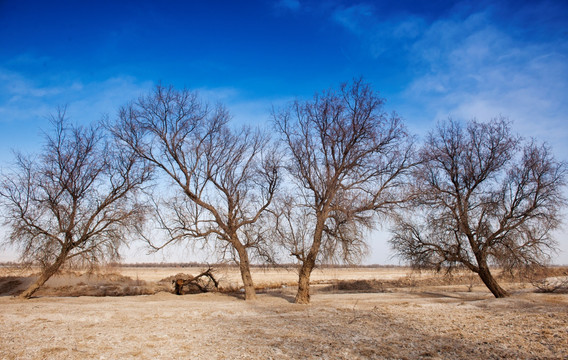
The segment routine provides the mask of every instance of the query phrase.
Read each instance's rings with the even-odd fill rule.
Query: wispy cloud
[[[346,7],[340,7],[335,10],[332,15],[332,19],[336,22],[355,34],[359,35],[366,32],[374,21],[373,16],[373,7],[368,4],[362,3]]]
[[[38,151],[37,144],[41,143],[39,137],[42,129],[47,129],[49,125],[47,120],[50,114],[54,114],[59,106],[67,106],[67,115],[73,122],[86,123],[99,120],[104,116],[115,117],[120,106],[124,105],[151,91],[153,83],[126,76],[118,76],[99,81],[86,82],[79,80],[55,82],[54,85],[42,85],[37,81],[20,73],[0,68],[0,159],[8,160],[11,149]],[[248,97],[244,91],[236,88],[224,87],[226,88],[203,88],[191,89],[197,91],[203,100],[212,104],[221,103],[227,107],[232,116],[234,125],[238,126],[246,124],[254,126],[263,126],[268,124],[272,106],[279,106],[291,100],[290,98],[270,98]]]
[[[418,16],[407,14],[393,14],[388,17],[380,17],[379,11],[373,5],[366,3],[361,3],[346,7],[338,7],[334,9],[331,15],[332,21],[340,25],[358,38],[364,46],[368,47],[369,52],[375,59],[389,53],[394,48],[399,49],[405,47],[408,42],[413,40],[421,35],[426,25],[425,21]]]
[[[99,81],[84,82],[79,79],[55,81],[48,85],[42,83],[21,73],[0,68],[0,158],[9,162],[10,150],[38,151],[41,130],[45,130],[49,127],[48,120],[49,115],[56,112],[58,106],[67,106],[67,116],[73,121],[79,123],[86,123],[100,120],[104,115],[115,116],[119,107],[136,98],[151,88],[151,82],[140,82],[130,77],[115,77]]]
[[[281,0],[276,3],[276,7],[281,9],[285,9],[295,11],[297,11],[301,9],[301,4],[299,0]]]
[[[436,121],[450,116],[466,119],[475,117],[482,121],[500,115],[511,117],[521,135],[540,137],[549,142],[563,154],[568,154],[568,146],[563,139],[568,138],[568,127],[562,126],[568,119],[568,39],[557,32],[545,38],[540,34],[528,36],[527,30],[519,24],[524,22],[527,9],[508,9],[516,12],[517,22],[496,18],[507,9],[491,7],[469,12],[462,6],[457,6],[446,15],[432,20],[417,14],[394,14],[390,17],[380,16],[379,10],[365,2],[347,7],[338,7],[331,14],[332,21],[339,24],[357,37],[362,45],[367,47],[369,54],[379,61],[389,56],[397,56],[401,65],[397,70],[404,73],[409,82],[401,85],[404,90],[390,95],[389,104],[395,106],[409,121],[416,131],[425,132]],[[541,5],[539,12],[541,18],[545,10]]]
[[[413,46],[413,53],[417,55],[416,65],[423,70],[409,85],[402,95],[409,106],[420,109],[424,115],[432,117],[421,120],[431,121],[449,116],[466,119],[476,117],[481,120],[501,115],[507,116],[515,121],[517,130],[524,134],[543,138],[566,151],[564,138],[568,138],[567,127],[562,125],[567,121],[568,107],[568,40],[559,45],[555,38],[548,42],[534,42],[515,38],[493,24],[488,13],[476,13],[461,21],[449,19],[436,21]]]
[[[54,111],[59,106],[67,106],[70,113],[77,117],[77,121],[91,121],[103,114],[111,114],[122,104],[138,96],[152,85],[148,82],[138,82],[132,77],[115,77],[99,81],[85,82],[78,80],[55,82],[51,85],[44,85],[35,80],[20,73],[0,68],[0,123],[13,122],[36,122],[38,117],[43,118]]]
[[[52,96],[61,93],[62,89],[58,87],[52,87],[50,88],[42,87],[36,84],[31,80],[16,72],[3,69],[0,68],[0,85],[0,94],[2,102],[16,102],[26,97],[39,98],[37,97]]]

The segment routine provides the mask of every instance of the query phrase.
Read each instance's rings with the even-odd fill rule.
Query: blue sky
[[[0,166],[6,167],[11,158],[10,150],[37,151],[42,130],[48,127],[47,116],[60,105],[67,105],[69,115],[77,122],[95,121],[105,114],[114,116],[118,107],[148,91],[158,82],[199,90],[206,99],[225,103],[238,123],[267,124],[271,106],[279,106],[297,97],[302,98],[355,77],[364,76],[387,100],[386,110],[399,112],[413,132],[422,136],[438,121],[449,117],[482,120],[501,115],[510,117],[521,135],[549,142],[559,160],[568,160],[568,6],[565,1],[464,1],[311,1],[293,0],[271,1],[42,1],[0,0]],[[386,262],[389,255],[383,234],[376,233],[371,239],[374,254],[366,262]],[[558,238],[563,252],[556,261],[568,264],[568,237],[562,231]]]

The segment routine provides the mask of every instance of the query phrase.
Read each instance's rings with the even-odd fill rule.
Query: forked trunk
[[[502,288],[497,282],[491,273],[488,266],[480,266],[478,274],[483,282],[486,286],[496,298],[503,298],[509,296],[509,293]]]
[[[67,260],[68,251],[66,251],[61,253],[53,264],[44,269],[38,279],[32,284],[22,293],[19,296],[20,298],[25,299],[30,299],[33,295],[40,287],[44,285],[47,280],[56,273],[65,262],[66,258]]]
[[[256,294],[250,270],[250,265],[247,251],[245,247],[240,244],[240,241],[235,247],[239,256],[239,268],[240,270],[245,292],[245,300],[256,300]]]

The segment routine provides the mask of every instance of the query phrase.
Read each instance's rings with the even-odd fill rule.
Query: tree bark
[[[298,286],[298,290],[295,299],[295,303],[300,304],[309,304],[310,300],[310,279],[311,273],[315,265],[315,259],[311,260],[310,261],[309,256],[303,263],[300,269],[299,276]]]
[[[65,262],[67,258],[69,251],[62,251],[60,255],[59,255],[54,263],[43,270],[39,278],[32,284],[22,293],[19,296],[20,298],[25,299],[30,299],[37,290],[47,282],[51,276],[53,276]]]
[[[239,267],[245,291],[245,300],[256,300],[256,294],[250,270],[250,265],[247,250],[238,240],[233,244],[239,256]]]
[[[488,266],[484,265],[479,267],[478,274],[483,282],[486,286],[496,298],[503,298],[509,296],[509,293],[500,286],[495,279],[491,273]]]
[[[312,270],[314,269],[322,238],[324,225],[323,215],[319,215],[314,235],[314,240],[308,254],[304,260],[300,269],[299,273],[298,290],[295,299],[295,303],[300,304],[309,304],[310,300],[310,278]]]

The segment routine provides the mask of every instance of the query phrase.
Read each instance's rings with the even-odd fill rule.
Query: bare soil
[[[261,289],[256,301],[246,303],[238,289],[238,271],[230,268],[219,274],[227,288],[235,288],[236,292],[177,296],[157,289],[152,295],[118,297],[114,296],[61,296],[80,286],[119,284],[144,288],[159,287],[158,280],[180,273],[197,274],[200,269],[113,269],[121,274],[101,274],[96,278],[78,274],[67,274],[56,279],[35,298],[27,301],[8,296],[0,296],[0,359],[347,359],[495,359],[508,358],[531,359],[568,359],[568,294],[537,294],[529,284],[504,284],[514,295],[505,299],[494,299],[489,292],[467,275],[456,278],[451,285],[438,275],[410,273],[407,269],[318,269],[310,306],[292,304],[295,290],[290,272],[282,269],[254,270],[253,277]],[[16,292],[25,275],[3,270],[0,286],[4,294]]]

